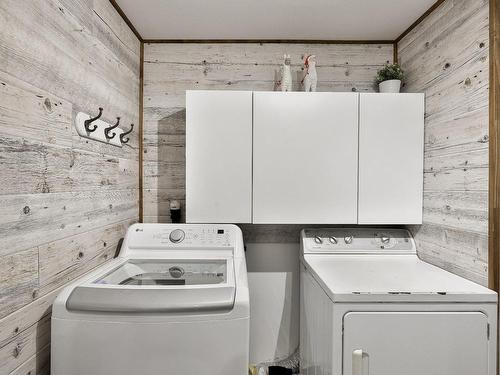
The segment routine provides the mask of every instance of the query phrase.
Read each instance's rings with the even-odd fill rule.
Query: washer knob
[[[353,236],[346,236],[345,235],[344,240],[346,244],[351,244],[353,240]]]
[[[390,237],[388,236],[383,236],[385,235],[381,236],[381,242],[385,244],[388,244],[390,241]]]
[[[169,268],[169,272],[172,277],[175,278],[179,278],[183,276],[184,274],[184,269],[181,267],[177,266],[173,266]]]
[[[338,242],[337,238],[333,236],[332,235],[329,239],[329,241],[333,244],[337,244]]]
[[[179,229],[176,229],[172,231],[169,236],[170,241],[174,243],[178,243],[182,241],[185,237],[185,233],[183,230]]]
[[[324,243],[323,242],[322,238],[318,236],[315,236],[314,239],[315,243],[320,244]]]

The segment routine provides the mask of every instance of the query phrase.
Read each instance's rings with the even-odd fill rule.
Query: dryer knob
[[[183,230],[179,229],[176,229],[172,231],[169,236],[170,241],[174,243],[178,243],[184,240],[185,236],[185,232]]]
[[[353,236],[345,236],[344,238],[344,242],[347,244],[351,244],[353,240]]]
[[[316,237],[314,239],[315,243],[320,244],[324,243],[323,242],[322,238],[318,236],[314,236]]]
[[[337,238],[333,236],[332,235],[329,239],[329,241],[333,244],[337,244],[338,242]]]

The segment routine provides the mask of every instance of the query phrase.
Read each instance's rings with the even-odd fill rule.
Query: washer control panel
[[[301,240],[304,253],[392,253],[415,253],[415,247],[413,239],[410,233],[404,229],[368,228],[317,228],[313,229],[306,229],[301,232]]]
[[[132,230],[128,238],[128,247],[131,249],[166,249],[170,248],[174,249],[183,248],[228,248],[236,246],[234,242],[236,238],[233,227],[226,225],[199,225],[159,224],[157,225],[136,225]]]

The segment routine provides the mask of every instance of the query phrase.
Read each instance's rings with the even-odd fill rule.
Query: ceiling
[[[436,0],[139,0],[115,0],[142,37],[146,39],[262,39],[325,40],[394,40],[434,4]]]

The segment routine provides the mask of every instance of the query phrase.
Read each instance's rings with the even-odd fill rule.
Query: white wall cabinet
[[[214,222],[221,223],[252,223],[252,92],[218,91],[186,91],[186,221],[198,223]]]
[[[358,205],[359,215],[358,220],[359,224],[418,224],[422,222],[423,168],[424,114],[424,94],[360,94],[359,145],[359,201]]]
[[[386,94],[274,92],[188,91],[186,95],[186,221],[191,222],[205,222],[307,224],[416,224],[422,221],[424,94]]]
[[[253,92],[253,223],[313,223],[348,224],[357,222],[358,106],[358,95],[354,93]]]

